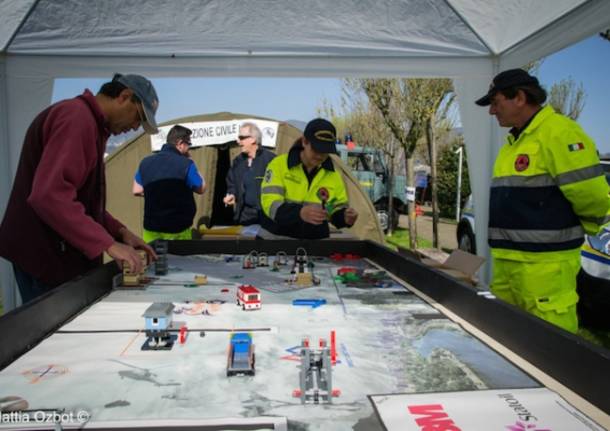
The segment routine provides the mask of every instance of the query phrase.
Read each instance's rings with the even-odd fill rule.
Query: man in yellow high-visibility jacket
[[[609,220],[610,205],[609,188],[600,165],[596,146],[575,121],[555,112],[551,106],[542,106],[546,99],[546,92],[535,78],[519,68],[502,72],[494,78],[487,94],[475,102],[481,106],[490,106],[489,113],[496,116],[500,127],[511,127],[505,144],[500,150],[494,166],[490,197],[489,240],[493,261],[493,277],[491,289],[496,296],[570,332],[578,331],[576,279],[580,266],[580,249],[585,233],[594,234]]]
[[[293,146],[288,153],[276,157],[268,164],[261,188],[261,206],[265,216],[261,223],[262,229],[277,235],[287,236],[304,239],[321,239],[329,236],[328,220],[338,228],[353,226],[358,216],[357,211],[349,207],[346,189],[340,173],[334,167],[328,154],[336,152],[336,129],[329,121],[319,118],[308,123],[302,136]]]

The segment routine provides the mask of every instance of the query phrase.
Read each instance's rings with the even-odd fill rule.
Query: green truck
[[[349,149],[346,145],[337,145],[337,151],[342,160],[351,168],[352,172],[359,182],[363,190],[367,192],[376,209],[381,226],[386,231],[389,225],[388,211],[389,207],[389,197],[392,196],[394,207],[394,213],[392,219],[393,228],[397,227],[399,214],[407,213],[406,188],[406,177],[394,175],[393,179],[392,192],[390,192],[390,175],[382,153],[379,149],[356,146]]]

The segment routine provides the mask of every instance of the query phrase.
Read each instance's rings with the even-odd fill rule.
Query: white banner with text
[[[546,388],[486,390],[464,392],[404,394],[370,395],[369,397],[383,424],[388,431],[426,431],[430,430],[465,431],[604,431],[601,427],[555,393]]]
[[[256,124],[261,131],[262,137],[262,146],[275,148],[277,137],[279,124],[278,122],[247,118],[245,119],[236,119],[221,121],[191,122],[178,123],[194,131],[191,137],[192,147],[197,147],[222,144],[237,140],[240,125],[244,123],[249,122]],[[159,127],[159,133],[151,136],[151,147],[152,151],[159,151],[166,142],[168,132],[174,125]]]

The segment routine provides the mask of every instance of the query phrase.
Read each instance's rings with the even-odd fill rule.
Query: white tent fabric
[[[610,26],[610,0],[334,0],[258,0],[247,2],[236,0],[180,0],[173,2],[158,0],[137,1],[131,0],[0,0],[0,214],[4,213],[24,134],[34,115],[50,103],[54,79],[77,77],[110,77],[113,72],[140,73],[148,77],[198,77],[202,76],[331,77],[449,77],[455,79],[466,142],[476,206],[477,250],[487,256],[486,233],[488,190],[491,167],[503,134],[485,110],[474,106],[472,101],[484,92],[495,73],[548,55]],[[16,303],[10,267],[3,261],[0,267],[0,283],[3,287],[5,307],[10,310]]]

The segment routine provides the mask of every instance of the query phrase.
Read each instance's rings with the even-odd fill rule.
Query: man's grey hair
[[[247,128],[251,136],[254,137],[257,145],[260,146],[262,142],[262,135],[261,131],[257,125],[255,123],[251,122],[245,122],[240,125],[240,130],[243,128]]]

